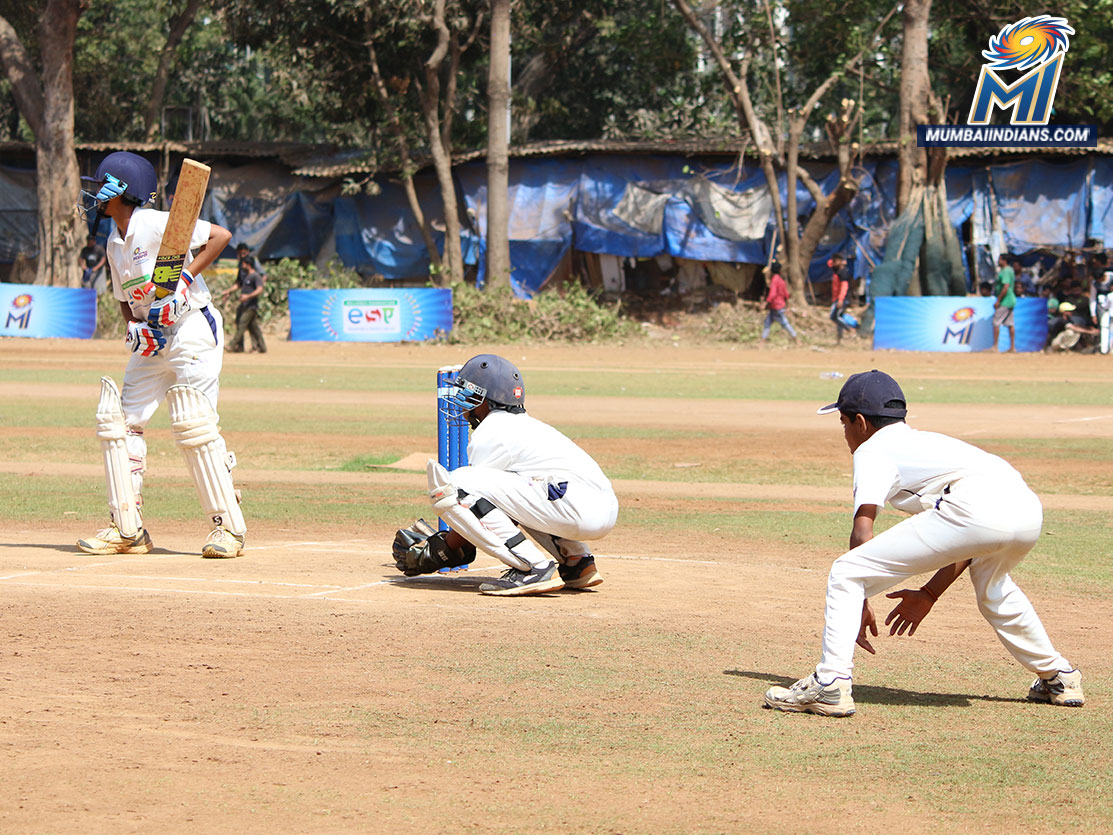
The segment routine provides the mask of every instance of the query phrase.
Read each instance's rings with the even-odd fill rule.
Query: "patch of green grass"
[[[243,510],[249,520],[311,524],[315,526],[356,523],[397,527],[398,521],[413,518],[428,511],[428,502],[420,491],[370,485],[331,485],[326,489],[294,483],[269,483],[258,489],[246,488],[243,492]],[[23,521],[51,522],[66,518],[101,520],[106,514],[104,479],[39,475],[4,478],[0,483],[0,504],[6,517]],[[188,479],[162,478],[149,475],[144,484],[145,514],[152,519],[186,521],[203,517],[195,487]]]
[[[769,457],[750,459],[726,459],[712,455],[699,456],[703,460],[693,461],[662,460],[654,457],[652,447],[642,454],[596,454],[596,459],[610,478],[619,479],[709,483],[786,484],[808,486],[828,486],[849,483],[844,474],[845,466],[819,466],[803,462],[787,461],[772,467]]]
[[[768,370],[745,368],[708,369],[700,371],[663,369],[649,372],[609,369],[591,371],[535,369],[528,372],[529,391],[554,396],[650,397],[829,402],[836,396],[842,381],[819,378],[815,368],[788,367],[771,374]],[[917,403],[1059,404],[1106,405],[1113,400],[1113,384],[1094,380],[1082,386],[1072,380],[973,380],[901,375],[900,382],[913,407]],[[221,374],[222,385],[227,388],[288,390],[302,392],[310,399],[313,391],[344,390],[432,393],[435,379],[411,367],[351,365],[339,364],[308,370],[303,366],[268,365],[265,372],[227,369]],[[10,367],[0,370],[0,381],[96,385],[102,372],[87,369],[35,368]]]
[[[357,456],[344,461],[335,469],[347,472],[361,472],[375,470],[394,463],[404,457],[404,453],[389,451]]]

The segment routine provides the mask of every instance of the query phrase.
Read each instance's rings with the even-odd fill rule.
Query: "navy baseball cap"
[[[826,414],[837,411],[845,412],[849,414],[861,414],[868,417],[887,417],[904,418],[907,414],[907,408],[885,407],[887,401],[898,400],[906,404],[906,399],[900,387],[892,377],[885,373],[875,369],[868,372],[857,373],[850,376],[840,391],[837,401],[817,410],[817,414]]]

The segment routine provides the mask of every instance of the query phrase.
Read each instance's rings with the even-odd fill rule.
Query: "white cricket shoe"
[[[540,568],[532,568],[527,572],[511,567],[498,578],[480,585],[479,591],[484,594],[498,596],[520,596],[560,590],[565,584],[558,572],[556,562],[551,562]]]
[[[123,554],[144,554],[152,551],[153,543],[145,528],[140,530],[134,538],[123,537],[116,525],[113,523],[89,538],[78,540],[77,545],[83,552],[98,555]]]
[[[1027,698],[1032,701],[1047,703],[1059,706],[1078,707],[1082,706],[1085,700],[1082,687],[1082,677],[1080,671],[1076,669],[1067,671],[1060,671],[1050,678],[1037,678],[1030,688]]]
[[[789,687],[775,686],[766,691],[764,698],[766,706],[778,710],[789,712],[803,712],[832,717],[852,716],[855,712],[855,706],[851,693],[851,679],[847,677],[837,677],[827,684],[821,683],[814,672],[813,674],[796,682]]]
[[[244,552],[245,536],[235,534],[222,527],[217,527],[210,533],[202,550],[202,557],[209,559],[223,559],[241,556]]]

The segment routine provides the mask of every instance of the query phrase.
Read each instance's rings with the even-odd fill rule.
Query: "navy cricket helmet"
[[[122,151],[112,153],[105,157],[98,167],[94,178],[82,177],[83,180],[103,184],[109,176],[114,177],[124,188],[123,198],[136,205],[142,206],[156,199],[158,183],[155,168],[146,158],[130,152]]]
[[[470,411],[487,399],[492,408],[515,412],[524,411],[524,381],[518,369],[506,359],[492,354],[481,354],[467,361],[457,373],[453,392],[448,399],[455,406],[463,411]]]

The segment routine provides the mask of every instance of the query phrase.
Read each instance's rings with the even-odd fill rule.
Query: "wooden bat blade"
[[[187,256],[194,229],[200,213],[211,171],[210,167],[194,160],[185,159],[182,164],[173,201],[165,229],[152,278],[158,298],[174,292]]]

